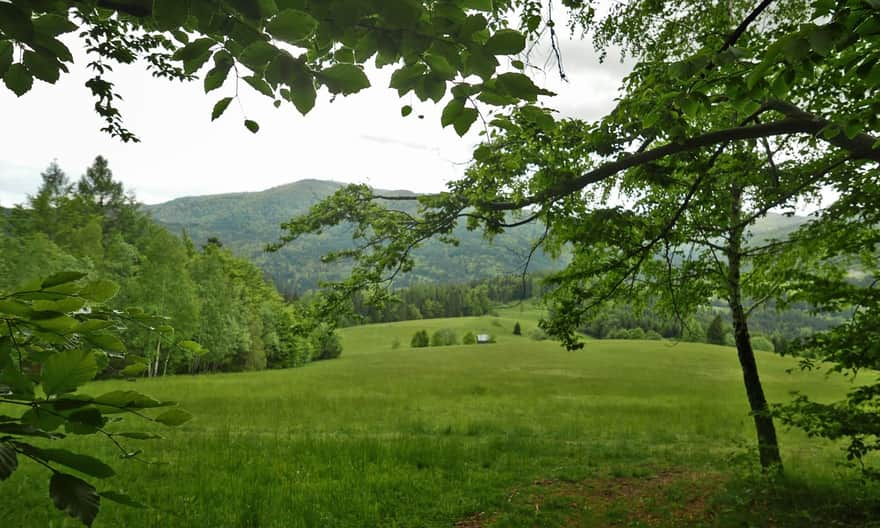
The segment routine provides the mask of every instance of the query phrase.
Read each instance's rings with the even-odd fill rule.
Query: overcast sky
[[[70,73],[53,86],[36,80],[33,90],[20,98],[0,86],[0,146],[0,206],[23,202],[40,184],[40,173],[54,158],[72,180],[78,178],[98,153],[108,158],[115,176],[144,203],[157,203],[183,196],[259,190],[307,178],[366,183],[382,189],[405,189],[421,192],[441,191],[447,181],[460,177],[478,137],[473,131],[460,139],[451,128],[442,129],[438,120],[442,105],[421,102],[412,95],[401,98],[387,87],[391,69],[368,71],[373,87],[360,93],[331,102],[327,93],[321,95],[315,109],[304,118],[289,104],[275,110],[269,99],[242,88],[243,109],[234,103],[218,121],[209,121],[214,101],[234,91],[230,83],[206,97],[200,82],[184,83],[152,79],[142,66],[118,67],[110,79],[126,100],[120,105],[127,127],[140,137],[141,143],[127,145],[99,131],[103,123],[93,111],[93,100],[83,84],[90,75],[84,70],[85,58],[80,53]],[[609,110],[627,68],[612,58],[601,66],[587,41],[562,41],[563,60],[570,82],[562,83],[554,70],[534,76],[537,83],[560,94],[548,103],[563,115],[595,120]],[[244,115],[259,122],[262,130],[254,136],[243,127]],[[400,116],[400,106],[411,103],[415,111],[407,119]],[[537,51],[531,59],[541,66],[547,55]]]

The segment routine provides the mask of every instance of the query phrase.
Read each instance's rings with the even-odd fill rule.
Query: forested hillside
[[[178,234],[185,232],[196,242],[215,238],[236,254],[248,258],[270,275],[281,292],[287,295],[298,296],[316,287],[319,281],[339,279],[346,275],[347,267],[322,263],[320,257],[328,252],[350,247],[350,230],[343,226],[326,230],[322,235],[304,238],[286,246],[276,253],[265,253],[266,243],[276,242],[281,233],[280,225],[294,216],[305,213],[310,206],[339,189],[343,185],[336,182],[315,180],[303,180],[259,192],[222,194],[181,198],[145,208],[156,220]],[[417,264],[412,272],[400,278],[398,285],[407,285],[421,281],[451,283],[492,278],[521,272],[526,262],[530,248],[543,232],[542,225],[532,223],[506,232],[489,241],[478,231],[469,231],[462,225],[454,233],[461,243],[456,247],[432,239],[416,252]],[[757,238],[782,237],[804,222],[804,217],[770,214],[753,227],[753,236]],[[529,263],[529,272],[540,273],[560,268],[561,264],[538,250]],[[408,202],[395,202],[394,207],[410,211],[416,206]],[[415,193],[399,191],[376,191],[385,195],[411,195]]]
[[[10,291],[24,283],[63,270],[87,273],[90,278],[110,279],[122,288],[109,307],[120,311],[133,310],[164,316],[173,324],[173,334],[133,323],[120,331],[125,341],[140,360],[143,372],[153,375],[180,372],[247,370],[296,366],[312,360],[335,356],[340,350],[331,328],[309,317],[305,308],[288,304],[254,264],[215,243],[176,236],[142,212],[140,204],[114,179],[105,159],[99,156],[81,179],[73,183],[54,162],[43,174],[43,183],[25,204],[0,214],[0,291]],[[184,338],[201,344],[196,350],[174,346]]]
[[[260,192],[238,193],[181,198],[145,208],[155,219],[177,234],[185,232],[194,240],[217,239],[236,254],[254,262],[271,276],[279,290],[287,296],[296,297],[316,287],[321,280],[335,280],[345,277],[349,268],[343,264],[322,263],[320,257],[328,252],[348,248],[351,243],[350,230],[344,226],[329,229],[319,236],[309,237],[286,246],[276,253],[264,252],[266,244],[277,241],[281,233],[280,224],[296,215],[305,213],[311,205],[337,191],[342,185],[333,181],[303,180]],[[461,243],[457,246],[431,240],[416,252],[417,264],[413,272],[399,278],[399,286],[421,281],[448,283],[484,279],[521,272],[526,263],[530,248],[543,232],[543,227],[531,225],[504,233],[490,242],[479,232],[470,232],[462,225],[454,233]],[[529,264],[529,270],[539,272],[560,267],[549,257],[538,250]],[[411,211],[416,207],[410,203],[395,203],[400,209]],[[413,195],[408,191],[380,191],[385,194]]]

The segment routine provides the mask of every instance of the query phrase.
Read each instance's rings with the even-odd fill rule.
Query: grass
[[[749,456],[754,435],[734,350],[724,347],[651,341],[589,341],[583,351],[567,352],[551,341],[538,342],[511,334],[517,320],[527,335],[537,321],[515,307],[500,312],[498,317],[427,320],[349,328],[342,332],[345,351],[339,359],[291,370],[146,380],[97,382],[86,387],[89,394],[133,388],[159,398],[180,400],[197,418],[179,429],[164,429],[165,440],[129,444],[143,448],[152,464],[115,460],[118,476],[97,483],[99,490],[123,490],[154,507],[143,511],[105,503],[94,526],[341,527],[557,526],[576,521],[572,526],[654,526],[644,519],[679,519],[669,505],[701,494],[686,479],[647,494],[630,493],[654,515],[632,519],[625,499],[591,503],[592,491],[572,500],[570,490],[629,489],[621,482],[649,481],[659,475],[727,475],[731,485],[713,494],[715,515],[699,523],[762,526],[759,513],[776,507],[767,500],[755,507],[755,478],[730,469],[731,460]],[[844,497],[846,481],[838,469],[839,448],[784,430],[780,438],[794,493],[813,506]],[[48,500],[46,471],[27,463],[0,486],[0,526],[74,526]],[[821,399],[836,398],[848,387],[842,380],[799,372],[787,373],[795,361],[759,352],[759,363],[770,401],[785,401],[790,390],[802,390]],[[412,349],[407,345],[415,330],[493,333],[496,344]],[[66,448],[94,451],[94,438],[67,437]],[[98,455],[108,461],[116,457],[111,445],[99,440]],[[126,430],[157,430],[147,424],[126,417]],[[803,482],[826,483],[820,499]],[[773,514],[777,522],[794,507]]]

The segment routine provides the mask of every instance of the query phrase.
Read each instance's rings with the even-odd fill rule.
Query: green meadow
[[[159,431],[165,439],[125,444],[144,450],[143,461],[118,459],[114,446],[103,440],[96,454],[115,467],[117,476],[97,482],[99,490],[122,490],[151,506],[144,510],[104,502],[95,527],[305,527],[714,526],[808,526],[805,520],[839,507],[850,474],[840,466],[840,448],[783,429],[781,439],[788,477],[785,489],[769,484],[754,498],[760,480],[752,471],[754,437],[734,348],[661,341],[589,341],[583,350],[568,352],[552,341],[536,341],[526,337],[535,326],[535,310],[512,307],[493,317],[429,320],[355,327],[343,330],[343,357],[288,370],[92,383],[84,391],[91,394],[134,387],[159,399],[179,400],[196,418],[179,428],[165,428],[130,417],[112,430]],[[0,504],[0,527],[78,526],[50,504],[45,469],[23,461],[23,467],[3,484],[5,504]],[[847,381],[799,371],[795,360],[758,352],[759,362],[770,401],[785,401],[792,390],[802,390],[824,401],[843,394]],[[414,331],[443,329],[494,334],[495,344],[412,349],[408,343]],[[776,516],[773,501],[798,500],[804,507],[786,508],[788,519]],[[83,439],[71,436],[61,442],[74,451]],[[514,321],[520,321],[524,336],[512,336]]]

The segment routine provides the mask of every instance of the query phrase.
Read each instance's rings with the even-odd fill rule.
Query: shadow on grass
[[[539,527],[598,528],[622,527],[633,528],[719,527],[778,528],[834,527],[845,528],[880,528],[880,483],[863,482],[850,477],[769,476],[750,466],[732,466],[728,472],[684,468],[642,468],[636,471],[611,473],[576,481],[561,479],[538,480],[510,491],[501,511],[475,513],[455,524],[455,528],[501,528],[531,526]]]

